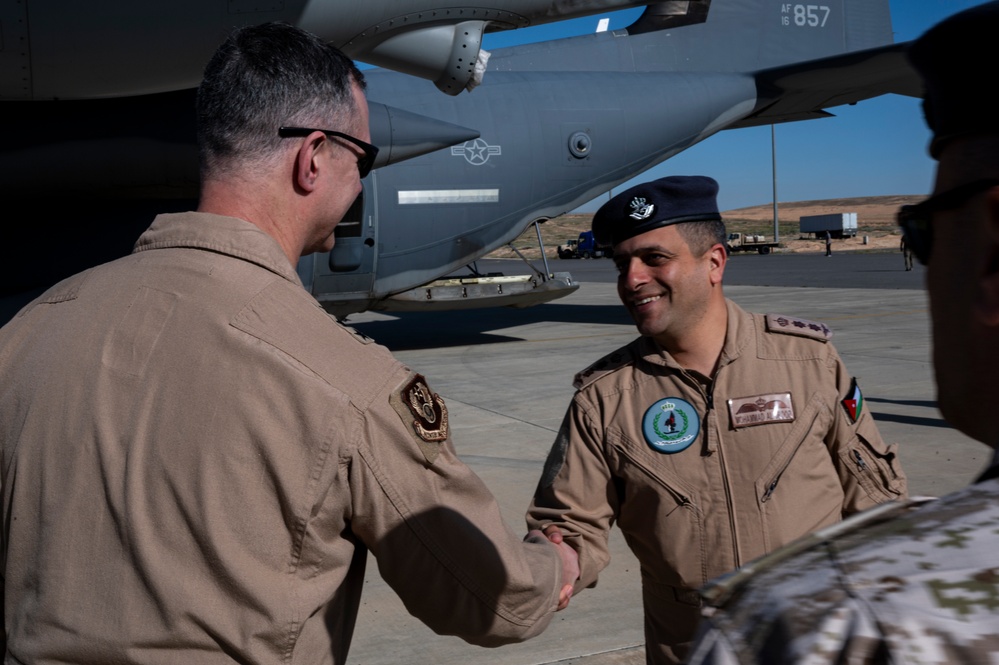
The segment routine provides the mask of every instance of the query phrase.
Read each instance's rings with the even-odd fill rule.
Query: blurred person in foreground
[[[690,663],[999,663],[999,460],[995,457],[975,484],[939,499],[889,504],[800,541],[708,586],[703,593],[709,604]],[[961,12],[931,29],[911,46],[908,56],[925,83],[925,118],[934,135],[929,152],[939,161],[933,194],[923,203],[902,208],[898,218],[908,246],[926,269],[933,335],[933,356],[940,410],[949,423],[988,446],[999,447],[999,421],[994,412],[999,399],[999,116],[995,115],[987,72],[999,72],[994,40],[999,31],[999,3],[989,3]]]

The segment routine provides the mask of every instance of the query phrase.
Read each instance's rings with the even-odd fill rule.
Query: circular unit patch
[[[652,449],[662,453],[675,453],[683,451],[691,445],[697,437],[700,427],[700,416],[689,402],[675,397],[668,397],[658,401],[648,408],[643,418],[642,428],[645,439]]]

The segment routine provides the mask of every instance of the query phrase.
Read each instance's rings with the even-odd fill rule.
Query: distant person
[[[436,631],[488,646],[526,639],[542,631],[577,575],[574,552],[535,533],[524,543],[504,522],[492,494],[455,455],[446,406],[425,380],[363,337],[340,325],[303,289],[294,267],[300,255],[332,248],[334,228],[356,198],[378,152],[370,142],[362,75],[347,57],[318,38],[286,24],[267,24],[235,31],[209,61],[197,98],[202,190],[198,211],[158,216],[129,256],[66,279],[27,306],[0,333],[0,438],[2,469],[4,643],[7,663],[345,663],[358,608],[368,550],[374,554],[382,576],[412,612]]]
[[[831,235],[829,231],[825,231],[824,235],[825,249],[825,256],[830,257],[832,254],[832,250]]]
[[[707,595],[714,599],[691,663],[741,664],[756,663],[999,663],[999,457],[995,457],[975,484],[935,501],[905,502],[857,516],[856,521],[794,545],[709,588]],[[901,208],[899,219],[908,246],[926,269],[931,316],[934,364],[940,409],[949,422],[966,434],[992,447],[999,447],[999,421],[994,414],[999,397],[999,195],[999,117],[993,112],[989,73],[999,74],[999,56],[993,42],[999,31],[999,3],[992,2],[963,11],[931,29],[910,48],[910,59],[925,81],[925,117],[934,135],[929,151],[939,162],[933,195],[921,204]]]
[[[905,236],[903,234],[900,244],[900,250],[903,254],[905,267],[905,271],[911,271],[913,266],[913,253],[906,240]]]
[[[717,182],[704,176],[665,178],[633,187],[603,205],[592,220],[598,242],[613,245],[620,297],[642,336],[576,375],[575,394],[553,446],[527,516],[529,528],[543,529],[556,542],[566,541],[579,552],[580,576],[576,591],[593,585],[609,561],[608,536],[613,523],[618,523],[641,566],[645,616],[646,656],[648,664],[677,663],[684,659],[699,616],[700,585],[796,538],[878,503],[906,497],[906,482],[894,446],[885,445],[859,389],[830,342],[831,331],[825,325],[779,314],[749,314],[724,296],[722,282],[727,261],[725,228],[717,209]]]

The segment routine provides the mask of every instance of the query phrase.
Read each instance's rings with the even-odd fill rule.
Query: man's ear
[[[985,260],[979,280],[979,292],[975,308],[976,318],[984,325],[990,327],[999,327],[999,187],[995,187],[987,192],[985,200],[983,243],[987,246],[983,249]]]
[[[312,192],[315,188],[319,172],[318,155],[327,139],[323,133],[317,131],[309,135],[302,143],[295,157],[295,171],[294,175],[296,187],[305,192]]]
[[[728,253],[724,244],[717,243],[708,250],[708,256],[710,263],[710,276],[712,285],[721,284],[725,267],[727,265]]]

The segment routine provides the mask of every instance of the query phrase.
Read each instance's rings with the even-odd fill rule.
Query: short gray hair
[[[197,95],[198,141],[202,177],[269,161],[278,151],[282,140],[278,135],[279,126],[319,126],[324,129],[350,129],[356,112],[351,86],[354,81],[363,89],[364,77],[347,56],[315,35],[285,23],[269,23],[235,30],[215,53],[207,65]]]

